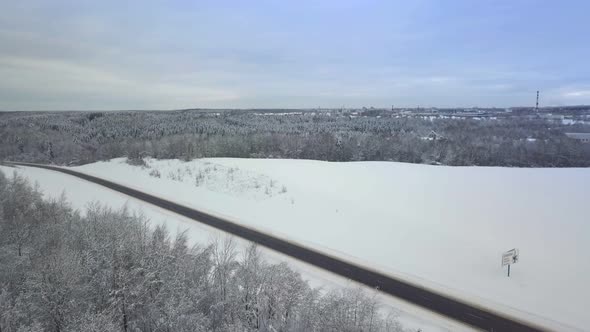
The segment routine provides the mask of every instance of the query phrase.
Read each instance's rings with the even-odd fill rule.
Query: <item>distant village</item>
[[[401,118],[405,117],[409,118],[440,119],[461,119],[492,120],[500,118],[518,117],[532,120],[539,119],[558,122],[565,125],[578,123],[583,124],[590,124],[590,105],[583,105],[579,106],[543,107],[536,108],[532,107],[488,108],[475,107],[469,108],[435,108],[437,107],[423,108],[419,107],[413,108],[376,108],[372,107],[352,108],[327,108],[299,109],[262,109],[240,110],[230,110],[228,111],[252,112],[257,115],[265,116],[292,115],[308,115],[343,116],[352,118],[357,117],[392,117]],[[218,115],[225,111],[215,110]],[[213,110],[198,110],[207,112]]]
[[[301,110],[252,110],[256,115],[267,116],[290,115],[307,115],[311,116],[318,115],[355,118],[360,117],[372,117],[379,118],[383,117],[404,118],[421,118],[426,120],[449,119],[496,120],[500,118],[505,119],[513,117],[522,119],[533,120],[537,119],[562,125],[572,125],[577,124],[590,125],[590,105],[581,105],[579,106],[544,107],[482,108],[478,107],[466,108],[438,108],[434,107],[428,108],[376,108],[372,107],[352,108],[320,108]],[[590,143],[590,132],[564,132],[567,137],[582,143]],[[446,138],[433,130],[427,136],[423,136],[422,140],[445,140]],[[527,140],[534,141],[534,137]]]

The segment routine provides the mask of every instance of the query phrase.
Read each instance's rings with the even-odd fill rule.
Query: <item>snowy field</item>
[[[560,331],[588,329],[590,319],[586,312],[590,304],[590,287],[587,283],[590,267],[590,226],[586,204],[590,191],[590,169],[527,169],[480,167],[444,167],[384,162],[329,163],[320,161],[235,159],[220,158],[184,162],[176,160],[147,160],[147,166],[131,166],[121,159],[81,166],[73,169],[106,178],[190,206],[201,209],[298,242],[472,302],[536,322]],[[501,253],[515,247],[520,249],[521,261],[512,268],[510,279],[500,265]]]
[[[179,231],[187,231],[189,243],[202,245],[210,243],[217,239],[223,239],[226,235],[222,232],[179,215],[92,183],[60,173],[36,168],[24,167],[13,168],[0,165],[0,170],[7,176],[11,176],[15,171],[37,184],[46,197],[58,199],[64,191],[71,206],[83,212],[88,205],[97,202],[116,209],[125,207],[132,213],[140,213],[148,218],[155,224],[164,223],[172,233]],[[406,331],[411,332],[419,330],[426,332],[463,331],[474,331],[471,328],[393,297],[378,293],[373,290],[338,276],[263,247],[258,247],[266,260],[273,263],[287,262],[292,269],[297,271],[314,287],[321,287],[326,290],[334,288],[349,288],[362,287],[367,292],[376,296],[384,310],[394,313]],[[244,249],[251,243],[235,238],[238,252]]]

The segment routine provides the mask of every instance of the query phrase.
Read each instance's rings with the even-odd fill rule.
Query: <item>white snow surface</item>
[[[590,327],[590,286],[587,281],[590,274],[590,221],[586,204],[590,194],[590,169],[548,169],[476,167],[445,167],[387,162],[359,162],[337,163],[301,160],[238,159],[215,158],[187,161],[147,159],[148,167],[130,166],[122,159],[85,165],[74,169],[106,178],[200,209],[204,209],[254,227],[412,281],[487,306],[549,325],[557,322],[582,329]],[[515,247],[520,250],[521,260],[513,266],[509,279],[501,265],[501,253]],[[208,167],[210,174],[197,186],[195,173],[205,173]],[[161,173],[161,179],[148,175],[154,168]],[[171,174],[185,174],[175,180]]]
[[[148,167],[130,166],[122,158],[76,167],[72,169],[115,181],[196,208],[201,209],[326,252],[450,295],[558,330],[586,330],[590,323],[590,315],[585,314],[590,305],[590,287],[587,281],[590,273],[590,221],[585,203],[590,196],[590,169],[549,169],[478,167],[447,167],[385,162],[359,162],[337,163],[301,160],[212,158],[189,161],[147,159]],[[502,252],[517,247],[520,251],[520,261],[512,266],[510,278],[500,265]],[[149,174],[155,170],[159,171],[160,179]]]

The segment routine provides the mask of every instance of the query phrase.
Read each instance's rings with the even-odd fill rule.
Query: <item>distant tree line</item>
[[[184,232],[173,236],[162,226],[151,226],[145,218],[123,211],[113,211],[97,205],[91,206],[83,216],[71,209],[66,199],[44,200],[38,190],[16,174],[8,178],[0,171],[0,332],[65,331],[308,331],[403,331],[393,316],[380,309],[374,297],[359,289],[324,290],[311,288],[301,277],[284,263],[268,264],[254,246],[239,254],[231,238],[221,239],[207,246],[189,247]]]
[[[590,125],[584,124],[567,125],[526,117],[515,117],[480,120],[382,116],[353,116],[349,114],[323,112],[290,114],[230,111],[204,112],[186,110],[170,112],[112,112],[0,113],[0,158],[5,159],[63,164],[79,164],[125,156],[135,159],[145,156],[189,159],[207,157],[275,158],[311,159],[333,161],[394,161],[429,164],[534,167],[590,167],[590,145],[580,143],[565,136],[566,131],[590,132]]]

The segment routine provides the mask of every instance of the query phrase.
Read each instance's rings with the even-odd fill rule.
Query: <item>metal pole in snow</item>
[[[510,275],[510,264],[508,264],[508,278]]]

